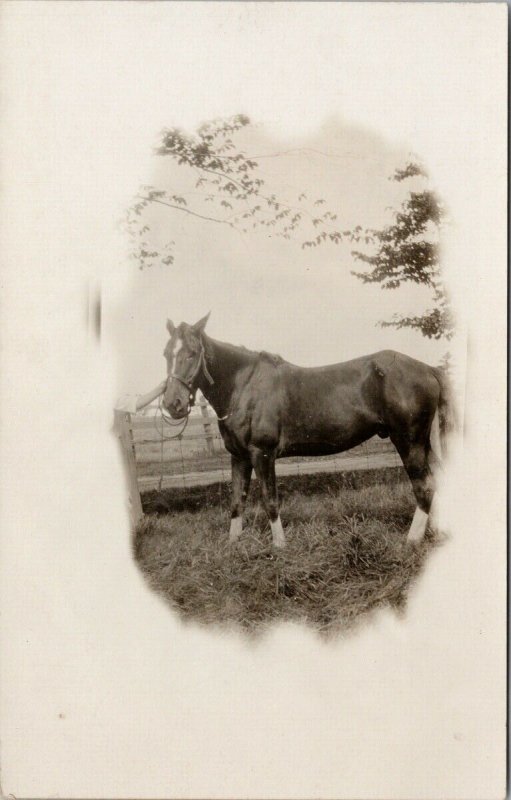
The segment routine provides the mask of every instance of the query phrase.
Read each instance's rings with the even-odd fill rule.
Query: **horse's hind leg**
[[[252,469],[252,465],[250,460],[244,460],[231,456],[232,482],[232,490],[231,521],[229,535],[230,542],[235,542],[240,536],[242,532],[242,516],[250,484]]]
[[[417,507],[407,536],[408,541],[413,542],[420,541],[425,533],[434,493],[434,484],[430,461],[434,458],[428,441],[419,441],[405,442],[401,439],[394,442],[402,459],[405,469],[410,479],[417,503]]]
[[[251,452],[252,463],[261,485],[263,505],[269,517],[272,531],[273,543],[275,547],[285,547],[285,537],[280,518],[279,511],[275,469],[275,455],[269,451],[264,451],[258,448],[253,448]]]

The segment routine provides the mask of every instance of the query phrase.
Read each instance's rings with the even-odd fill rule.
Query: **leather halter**
[[[191,378],[187,381],[174,373],[169,374],[169,378],[174,379],[181,383],[189,392],[188,409],[188,413],[195,403],[195,398],[198,387],[193,385],[199,374],[202,368],[204,376],[211,385],[213,385],[214,381],[207,367],[206,363],[204,347],[201,341],[201,350],[197,366]]]

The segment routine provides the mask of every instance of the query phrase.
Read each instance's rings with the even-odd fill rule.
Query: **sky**
[[[154,204],[145,217],[152,227],[149,242],[175,241],[175,262],[168,266],[158,263],[141,271],[127,256],[123,267],[129,278],[128,289],[117,305],[112,331],[118,345],[121,390],[143,392],[161,379],[164,367],[162,352],[166,339],[165,320],[194,322],[211,310],[208,333],[216,339],[279,353],[294,363],[309,366],[342,361],[388,347],[436,364],[447,348],[446,342],[430,342],[416,332],[380,328],[377,321],[391,318],[394,312],[417,313],[428,307],[430,293],[422,287],[403,285],[398,290],[384,291],[377,285],[365,285],[350,272],[364,270],[364,265],[353,258],[351,250],[364,247],[347,242],[303,249],[300,242],[309,237],[305,228],[297,230],[292,241],[272,236],[271,229],[260,228],[243,233]],[[274,137],[256,120],[233,137],[248,156],[257,156],[259,174],[265,181],[264,193],[274,193],[282,202],[297,206],[297,197],[305,191],[311,211],[317,198],[327,201],[320,207],[337,213],[336,226],[343,230],[358,226],[379,228],[392,220],[392,209],[398,208],[409,191],[426,185],[421,181],[398,183],[389,179],[397,167],[405,166],[413,149],[389,140],[367,127],[351,124],[335,115],[325,119],[314,132],[299,136]],[[145,182],[170,192],[184,193],[193,208],[193,183],[189,169],[166,157],[152,156]],[[168,119],[168,127],[173,127],[176,120]],[[236,110],[227,108],[225,117]]]

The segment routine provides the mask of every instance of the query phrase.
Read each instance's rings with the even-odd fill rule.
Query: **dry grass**
[[[409,483],[404,481],[401,469],[355,474],[309,476],[282,481],[282,516],[288,545],[282,552],[273,549],[268,521],[258,503],[248,506],[243,536],[237,544],[230,546],[227,535],[229,519],[226,487],[209,488],[200,500],[199,490],[187,498],[178,492],[164,494],[160,514],[156,514],[154,492],[146,501],[146,511],[152,510],[139,527],[134,537],[134,555],[148,582],[185,619],[211,625],[234,626],[249,633],[261,632],[274,620],[305,621],[325,636],[350,630],[376,608],[385,606],[403,614],[409,588],[421,571],[428,551],[441,540],[438,535],[428,534],[424,542],[413,547],[406,544],[406,533],[415,506]],[[173,497],[176,509],[173,513],[161,513],[172,506]]]

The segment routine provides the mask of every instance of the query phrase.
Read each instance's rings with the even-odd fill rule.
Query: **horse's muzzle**
[[[183,418],[187,416],[188,412],[188,406],[183,404],[179,398],[177,398],[170,403],[164,403],[165,408],[173,419],[178,420]]]

